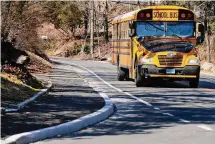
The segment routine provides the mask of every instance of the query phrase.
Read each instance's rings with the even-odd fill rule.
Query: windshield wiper
[[[189,40],[185,39],[184,39],[180,36],[174,33],[173,32],[172,36],[175,36],[181,39],[181,41],[182,41],[187,40],[185,41],[186,43],[187,44],[191,43]]]
[[[158,29],[165,32],[165,30],[155,26],[155,25],[149,22],[147,23],[149,24],[157,29]]]

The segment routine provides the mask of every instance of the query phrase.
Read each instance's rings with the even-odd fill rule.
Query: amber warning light
[[[152,20],[152,10],[150,9],[148,10],[143,10],[138,13],[137,18],[139,20]]]
[[[183,12],[181,15],[181,18],[185,18],[185,14]]]
[[[139,18],[144,18],[144,13],[140,13],[139,16]]]
[[[185,10],[179,10],[179,18],[177,19],[182,20],[193,20],[194,19],[194,15],[191,11]]]
[[[150,16],[150,13],[147,13],[146,16],[148,18],[150,18],[151,14]]]

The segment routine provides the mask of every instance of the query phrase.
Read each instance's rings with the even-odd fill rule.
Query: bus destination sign
[[[158,20],[173,21],[178,20],[178,11],[176,10],[154,10],[153,13],[153,20]]]

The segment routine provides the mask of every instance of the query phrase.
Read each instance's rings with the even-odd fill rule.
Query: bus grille
[[[176,55],[172,57],[168,57],[165,55],[159,55],[158,58],[159,62],[161,66],[181,66],[183,58],[183,56],[177,55]]]

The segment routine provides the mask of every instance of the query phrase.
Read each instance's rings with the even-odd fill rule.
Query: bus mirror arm
[[[133,33],[129,33],[129,37],[131,38],[135,36],[135,32],[131,32]]]
[[[129,21],[129,28],[132,29],[134,28],[135,22],[133,21]]]

